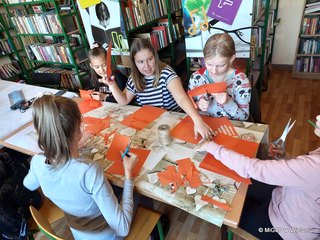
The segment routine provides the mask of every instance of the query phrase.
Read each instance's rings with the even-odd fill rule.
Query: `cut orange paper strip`
[[[251,158],[255,157],[259,148],[259,144],[255,142],[248,141],[241,139],[228,136],[224,134],[218,134],[214,139],[215,143],[222,145],[227,148]],[[242,182],[246,184],[251,184],[251,180],[247,178],[243,178],[234,171],[225,166],[224,164],[217,160],[212,155],[208,153],[199,166],[202,168],[212,171],[217,173],[231,178],[238,182]]]
[[[79,103],[78,104],[81,114],[84,114],[97,108],[101,106],[102,106],[101,102],[100,102],[96,100],[91,99],[87,99]]]
[[[123,125],[140,130],[144,128],[156,119],[163,113],[167,110],[164,110],[164,109],[151,106],[143,106],[138,110],[130,115],[121,122]]]
[[[80,95],[81,98],[86,99],[92,99],[91,93],[92,95],[93,91],[90,90],[86,91],[88,90],[83,90],[79,89]]]
[[[212,204],[218,207],[227,211],[231,211],[232,209],[228,204],[217,201],[213,199],[206,195],[203,195],[201,199],[202,200]]]
[[[115,129],[111,132],[110,133],[106,133],[103,137],[104,137],[104,141],[106,145],[110,142],[109,141],[110,136],[114,134],[114,132],[115,134],[118,129],[117,128]]]
[[[107,117],[103,119],[96,118],[86,119],[82,119],[86,121],[91,121],[91,123],[85,126],[85,131],[90,132],[95,135],[97,135],[102,131],[110,127],[110,117]]]
[[[122,161],[122,157],[120,151],[124,152],[129,142],[130,138],[127,136],[122,135],[117,133],[115,133],[114,137],[106,154],[106,158],[111,161]]]
[[[144,164],[150,152],[150,150],[146,149],[142,149],[130,148],[130,152],[136,154],[138,159],[138,160],[133,169],[132,172],[133,177],[134,177],[138,176],[140,171]],[[105,171],[111,174],[116,174],[124,176],[124,169],[122,161],[116,161]]]
[[[171,136],[182,140],[191,143],[196,144],[201,140],[201,136],[199,135],[197,139],[194,139],[194,125],[192,119],[188,116],[187,116],[176,126],[172,129],[171,134]],[[228,118],[225,117],[217,118],[201,115],[202,118],[205,123],[214,131],[219,131],[219,129],[224,127],[225,126],[228,128],[230,135],[235,136],[237,135],[236,131],[233,126],[231,122]]]
[[[107,76],[110,80],[112,73],[112,58],[111,54],[112,48],[112,41],[110,41],[108,45],[108,47],[106,55],[106,60],[107,72]]]

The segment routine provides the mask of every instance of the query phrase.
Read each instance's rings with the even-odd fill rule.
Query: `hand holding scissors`
[[[286,137],[295,123],[297,121],[295,120],[290,126],[291,120],[291,118],[290,118],[280,138],[279,138],[273,142],[269,145],[269,152],[271,155],[271,156],[275,157],[276,160],[285,156],[285,143]]]
[[[129,142],[124,151],[122,154],[122,160],[125,156],[129,157],[130,157],[130,156],[129,152],[132,141],[132,137],[130,141],[131,142]]]

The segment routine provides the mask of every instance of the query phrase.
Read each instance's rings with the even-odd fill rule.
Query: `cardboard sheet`
[[[199,135],[197,139],[194,139],[194,125],[192,119],[188,116],[182,120],[176,127],[172,129],[171,134],[171,136],[182,140],[191,143],[196,144],[201,140],[201,136]],[[205,123],[209,125],[212,130],[217,134],[220,132],[232,136],[237,136],[237,133],[229,119],[225,117],[220,118],[216,118],[202,115],[201,116]]]
[[[106,55],[106,62],[107,72],[107,76],[110,80],[112,73],[112,58],[111,54],[112,46],[112,41],[110,41],[108,45],[108,47]]]
[[[94,92],[91,90],[83,90],[79,89],[80,95],[81,98],[86,99],[92,99],[92,98],[91,94]]]
[[[124,152],[130,140],[131,139],[127,136],[122,135],[117,133],[115,133],[114,137],[110,146],[106,154],[106,157],[108,160],[117,162],[122,161],[122,159],[120,151]]]
[[[205,84],[195,88],[187,92],[190,97],[193,97],[201,95],[217,93],[225,92],[227,87],[226,83],[224,82],[220,82],[222,83],[217,83]]]
[[[164,110],[164,109],[151,106],[143,106],[143,107],[136,111],[121,122],[121,124],[125,125],[129,127],[134,128],[138,130],[141,130],[147,126],[156,119],[163,113],[167,110]]]
[[[226,147],[227,148],[237,152],[244,155],[252,158],[255,157],[258,150],[259,144],[255,142],[248,141],[237,138],[231,137],[224,134],[218,134],[214,139],[215,142]],[[223,164],[219,161],[215,159],[212,155],[208,153],[199,166],[202,168],[206,169],[231,178],[238,182],[242,182],[246,184],[251,184],[250,179],[244,178],[239,175],[234,171],[230,169]]]

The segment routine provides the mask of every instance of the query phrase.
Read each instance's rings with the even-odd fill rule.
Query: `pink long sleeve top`
[[[260,160],[252,157],[252,159],[227,149],[222,146],[212,142],[207,145],[207,151],[228,167],[236,172],[243,177],[250,178],[269,184],[280,186],[273,189],[272,198],[269,207],[269,217],[272,224],[282,238],[290,240],[303,239],[303,240],[320,239],[320,148],[309,153],[309,155],[298,156],[297,158],[289,160]]]

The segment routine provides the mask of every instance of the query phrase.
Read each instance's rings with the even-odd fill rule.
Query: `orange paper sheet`
[[[97,108],[102,106],[101,102],[93,99],[87,99],[79,103],[78,104],[81,114],[84,114]]]
[[[85,129],[85,131],[90,132],[95,135],[98,135],[101,131],[110,127],[110,117],[103,118],[103,119],[91,117],[84,117],[82,120],[82,122],[86,124]]]
[[[248,141],[237,138],[232,137],[222,134],[218,134],[214,139],[215,142],[227,148],[237,152],[251,158],[255,157],[258,150],[259,144],[255,142]],[[231,178],[238,182],[242,182],[246,184],[251,184],[251,180],[247,178],[243,178],[234,171],[230,169],[223,164],[219,161],[215,159],[212,155],[208,153],[199,166],[202,168],[212,171],[217,173]]]
[[[130,148],[130,152],[137,154],[138,160],[132,171],[132,173],[133,177],[134,177],[138,176],[140,171],[150,152],[150,150],[146,149],[142,149]],[[108,173],[112,174],[116,174],[124,176],[124,169],[122,161],[116,161],[105,171]]]
[[[218,207],[227,211],[231,211],[232,209],[228,204],[217,201],[213,199],[206,195],[203,195],[201,199],[202,200],[212,204]]]
[[[126,126],[140,130],[144,128],[156,119],[163,113],[167,110],[164,110],[164,109],[151,106],[144,106],[123,120],[121,123],[122,124]]]
[[[165,186],[169,184],[172,184],[173,186],[172,190],[175,191],[177,190],[179,186],[189,186],[193,188],[195,188],[203,185],[200,179],[200,173],[196,168],[195,166],[189,158],[185,158],[187,159],[182,159],[177,161],[178,169],[178,171],[176,170],[176,166],[168,166],[166,170],[162,171],[157,174],[162,185]]]
[[[201,95],[217,93],[225,92],[227,87],[226,83],[224,82],[220,82],[222,83],[217,83],[205,84],[195,88],[189,91],[188,90],[188,95],[192,97],[198,96]]]
[[[122,159],[120,151],[124,152],[129,142],[130,138],[127,136],[122,135],[117,133],[115,133],[114,137],[110,146],[106,154],[106,157],[108,160],[117,162],[122,161]]]
[[[111,78],[112,72],[112,65],[111,67],[112,61],[111,53],[112,47],[112,41],[110,41],[108,45],[108,47],[106,55],[107,55],[106,58],[107,73],[107,77],[110,78]]]
[[[188,116],[182,120],[178,125],[173,128],[171,132],[171,136],[182,140],[191,143],[196,144],[201,140],[201,136],[199,135],[197,139],[194,139],[194,125],[192,119]],[[208,124],[211,129],[216,133],[223,132],[231,136],[237,136],[237,133],[229,119],[225,117],[217,118],[201,115],[202,118],[205,123]]]
[[[81,98],[86,99],[92,99],[92,98],[91,94],[94,92],[92,90],[88,90],[87,92],[87,90],[83,90],[79,89],[80,95]]]

